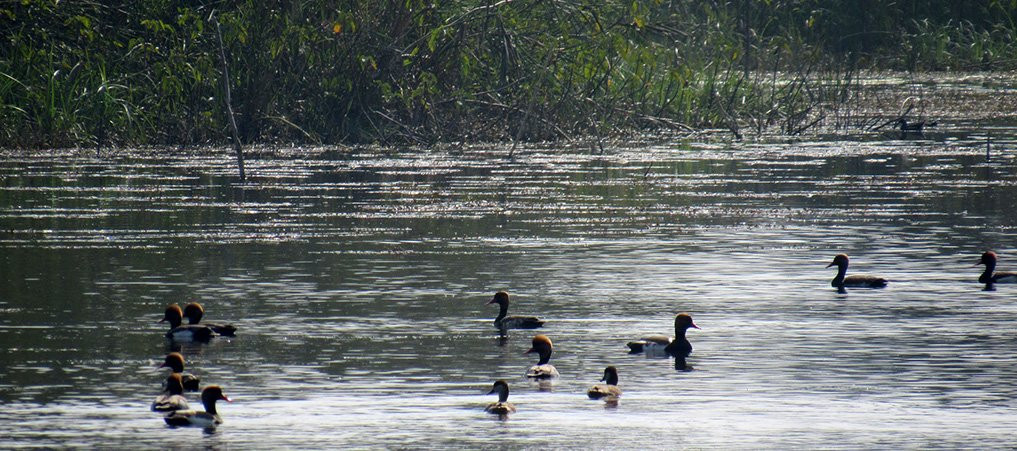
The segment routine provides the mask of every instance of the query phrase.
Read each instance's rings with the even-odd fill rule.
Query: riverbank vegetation
[[[645,130],[688,131],[719,127],[738,137],[747,132],[805,133],[827,117],[829,105],[850,101],[859,70],[950,71],[1012,70],[1017,64],[1017,3],[1002,1],[902,1],[750,0],[715,1],[473,0],[438,2],[426,0],[355,1],[159,0],[142,2],[26,0],[0,5],[0,148],[161,144],[182,146],[231,143],[231,115],[242,142],[425,144],[440,142],[547,140],[609,136]],[[226,82],[232,91],[231,106],[224,101]]]

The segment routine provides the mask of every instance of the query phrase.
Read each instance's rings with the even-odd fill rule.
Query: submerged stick
[[[987,134],[986,139],[986,161],[989,161],[991,157],[991,134]]]
[[[226,59],[219,21],[213,15],[212,19],[215,20],[217,35],[220,48],[220,54],[223,71],[223,83],[225,94],[225,103],[233,137],[239,172],[241,183],[246,181],[243,150],[231,104],[231,96],[228,67]]]

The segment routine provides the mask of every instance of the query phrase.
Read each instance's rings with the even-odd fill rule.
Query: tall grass
[[[467,140],[539,140],[632,133],[644,129],[694,130],[719,127],[736,136],[770,130],[792,135],[805,133],[830,113],[818,106],[846,97],[855,70],[869,68],[916,70],[996,70],[1017,67],[1013,2],[948,0],[879,2],[804,0],[671,2],[655,0],[468,0],[445,2],[418,0],[263,1],[237,0],[222,2],[156,0],[150,2],[27,0],[0,5],[0,147],[105,146],[121,144],[221,144],[230,140],[222,88],[230,85],[238,131],[245,142],[376,143],[422,143]],[[212,15],[218,18],[231,80],[224,80]]]

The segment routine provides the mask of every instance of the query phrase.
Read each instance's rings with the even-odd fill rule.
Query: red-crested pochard
[[[187,401],[183,394],[184,389],[181,374],[179,373],[172,373],[166,380],[166,390],[156,398],[152,405],[152,410],[159,412],[170,412],[178,410],[188,410],[189,406]]]
[[[195,302],[191,302],[184,307],[182,316],[188,318],[188,323],[194,325],[199,324],[204,315],[204,310],[200,303]],[[235,336],[236,329],[233,325],[229,324],[214,323],[207,322],[200,324],[212,329],[213,332],[223,336]]]
[[[613,366],[609,366],[605,368],[603,378],[600,380],[606,384],[597,384],[593,386],[588,390],[587,394],[590,399],[599,399],[607,397],[619,397],[622,393],[621,389],[617,386],[618,380],[618,374],[617,369]]]
[[[998,258],[996,253],[992,251],[988,251],[983,253],[978,264],[985,265],[985,270],[977,280],[981,283],[989,284],[1000,283],[1017,283],[1017,272],[995,272]]]
[[[167,354],[164,360],[164,363],[159,366],[159,368],[167,367],[171,369],[173,374],[180,374],[182,387],[187,391],[198,391],[200,380],[195,375],[183,373],[184,369],[184,359],[183,355],[177,352],[172,352]]]
[[[627,343],[631,354],[646,352],[647,354],[654,355],[678,357],[684,358],[691,354],[692,350],[692,346],[686,337],[686,333],[689,328],[693,328],[700,329],[693,321],[692,317],[686,313],[678,313],[674,319],[675,335],[674,339],[665,335],[652,335],[644,337],[639,340]]]
[[[498,291],[487,304],[498,304],[500,308],[500,312],[494,321],[495,327],[502,331],[510,329],[532,329],[542,327],[545,322],[536,317],[530,316],[506,316],[509,305],[509,294],[503,291]]]
[[[487,405],[485,411],[493,414],[504,415],[516,412],[515,406],[507,401],[509,394],[509,388],[507,382],[504,380],[499,380],[494,383],[492,388],[487,394],[493,394],[497,393],[499,398],[498,402],[494,402]]]
[[[849,257],[845,254],[837,254],[834,259],[827,267],[837,266],[838,270],[837,274],[830,284],[836,288],[882,288],[887,286],[888,281],[880,277],[864,275],[853,275],[845,278],[849,263]]]
[[[186,342],[193,341],[206,342],[216,335],[212,329],[204,325],[194,324],[181,325],[183,317],[183,312],[179,305],[175,303],[170,305],[165,309],[164,318],[158,322],[169,322],[170,330],[166,333],[166,337],[172,340],[180,342]]]
[[[555,367],[548,363],[553,350],[552,341],[545,335],[541,334],[533,337],[532,342],[532,347],[525,354],[537,352],[539,356],[539,360],[537,364],[529,368],[525,376],[533,379],[550,379],[559,377],[559,373]]]
[[[187,410],[179,410],[166,415],[165,420],[166,424],[173,426],[195,426],[207,428],[213,428],[222,423],[222,420],[217,413],[216,404],[217,400],[224,400],[231,403],[233,401],[225,395],[219,386],[213,385],[205,388],[202,392],[201,396],[205,411]]]

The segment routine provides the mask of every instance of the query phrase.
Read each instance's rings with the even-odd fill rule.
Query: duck
[[[536,317],[530,316],[506,316],[509,305],[509,296],[507,292],[499,291],[493,297],[486,305],[499,304],[500,311],[494,322],[495,327],[502,331],[510,329],[533,329],[542,327],[545,322]]]
[[[165,356],[164,363],[158,367],[161,368],[167,367],[171,369],[173,374],[179,374],[181,379],[181,383],[184,390],[194,392],[199,390],[200,379],[197,377],[191,374],[184,373],[184,356],[178,352],[171,352]]]
[[[981,283],[987,284],[1002,283],[1017,283],[1017,272],[995,272],[998,258],[996,253],[992,251],[987,251],[982,254],[980,261],[975,265],[985,265],[985,270],[977,280]]]
[[[887,286],[888,282],[886,279],[880,277],[864,275],[853,275],[845,278],[845,276],[849,263],[849,257],[845,254],[837,254],[834,259],[827,267],[838,266],[838,273],[832,281],[831,285],[836,288],[843,288],[847,287],[854,288],[882,288]]]
[[[537,352],[539,356],[539,360],[537,364],[529,368],[526,374],[526,377],[539,380],[544,380],[558,378],[560,374],[554,366],[548,363],[553,349],[552,341],[545,335],[541,334],[533,337],[532,342],[532,347],[525,354]]]
[[[152,411],[161,412],[170,412],[178,410],[188,410],[189,406],[187,401],[183,394],[184,389],[180,373],[172,373],[166,380],[166,390],[154,400],[151,407]]]
[[[516,407],[511,403],[507,402],[509,394],[509,386],[505,380],[499,380],[494,383],[492,389],[486,394],[493,394],[497,393],[499,398],[498,402],[491,403],[486,406],[485,411],[492,414],[505,415],[516,412]]]
[[[183,317],[187,318],[189,324],[198,325],[204,315],[204,310],[200,303],[194,302],[190,302],[183,309]],[[235,335],[237,328],[230,324],[222,324],[205,322],[201,325],[209,328],[218,335],[234,337]]]
[[[680,313],[675,316],[674,322],[675,332],[675,339],[665,335],[653,335],[647,336],[635,341],[630,342],[626,345],[630,348],[630,354],[635,354],[645,352],[649,355],[661,354],[678,358],[686,358],[692,353],[692,346],[686,337],[686,333],[689,328],[701,329],[700,327],[694,324],[692,317],[686,313]]]
[[[899,118],[896,122],[901,132],[906,133],[922,133],[925,127],[935,127],[938,123],[934,121],[930,122],[923,120],[916,122],[910,122],[903,118]]]
[[[183,342],[196,341],[203,342],[207,342],[216,334],[211,328],[204,325],[196,324],[192,324],[182,325],[183,312],[178,304],[174,303],[167,306],[164,316],[159,322],[168,322],[170,326],[170,330],[166,333],[166,337],[174,341]]]
[[[591,399],[599,399],[607,397],[619,397],[622,393],[621,389],[617,386],[618,382],[618,373],[616,367],[612,366],[607,366],[604,371],[604,374],[601,380],[604,384],[597,384],[592,386],[587,392],[588,397]]]
[[[212,385],[207,387],[202,391],[201,396],[205,411],[189,410],[177,410],[166,415],[164,419],[167,425],[174,426],[197,426],[207,428],[213,428],[222,423],[222,418],[217,414],[216,403],[219,400],[232,401],[223,391],[221,387],[216,385]]]

